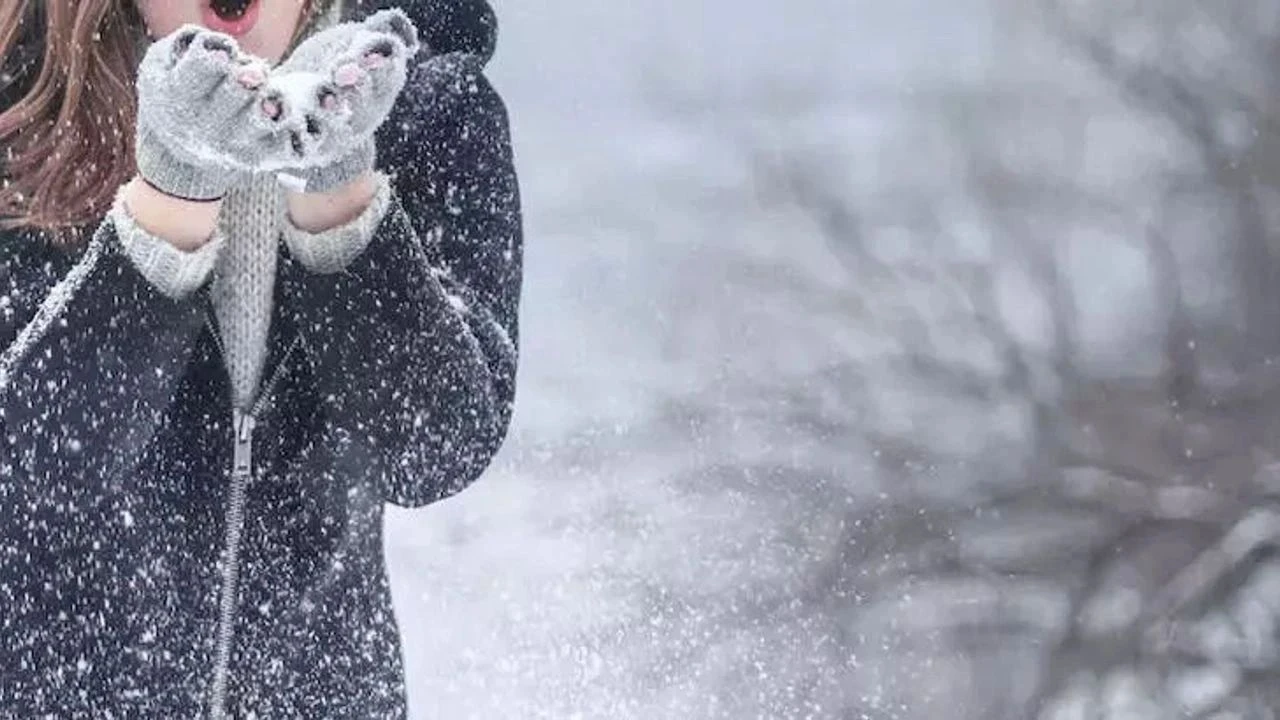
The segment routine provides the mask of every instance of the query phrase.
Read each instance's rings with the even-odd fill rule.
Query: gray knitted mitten
[[[316,34],[298,46],[290,58],[272,72],[263,89],[263,107],[278,129],[281,140],[259,166],[264,171],[283,171],[281,180],[295,189],[318,193],[340,187],[373,167],[375,155],[374,133],[387,117],[407,79],[407,63],[420,49],[417,30],[402,10],[380,10],[361,22],[345,23]]]
[[[232,37],[193,25],[185,25],[149,47],[139,67],[137,81],[138,107],[136,154],[138,170],[143,179],[165,193],[192,200],[220,199],[231,185],[256,167],[273,143],[274,124],[265,117],[260,107],[260,92],[270,71],[265,61],[242,53]]]

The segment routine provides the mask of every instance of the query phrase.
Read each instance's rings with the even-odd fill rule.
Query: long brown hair
[[[26,226],[55,231],[62,242],[75,240],[66,231],[100,218],[110,205],[117,187],[133,175],[133,130],[136,111],[133,84],[140,24],[129,0],[0,0],[0,63],[14,78],[9,82],[27,82],[26,93],[9,107],[0,108],[0,177],[0,228]],[[22,38],[39,46],[38,68],[8,68]]]
[[[24,226],[53,232],[54,240],[63,244],[83,242],[88,224],[96,223],[107,211],[119,186],[136,172],[133,149],[136,114],[135,75],[145,28],[132,0],[0,0],[0,229]],[[294,42],[320,11],[330,3],[307,0]],[[6,83],[25,83],[27,88],[20,98],[5,107]],[[18,67],[32,51],[38,55],[38,67]]]

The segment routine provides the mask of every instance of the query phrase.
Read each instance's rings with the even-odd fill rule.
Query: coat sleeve
[[[396,109],[380,130],[377,141],[382,164],[393,178],[366,247],[335,272],[318,272],[286,254],[282,267],[287,305],[307,344],[327,416],[327,441],[340,448],[339,455],[374,477],[383,500],[406,507],[423,506],[457,493],[480,475],[504,441],[512,415],[518,351],[517,314],[522,272],[522,235],[518,192],[505,107],[472,55],[454,54],[435,58],[415,68]]]
[[[23,230],[0,232],[0,477],[15,473],[36,480],[104,480],[121,477],[137,463],[158,427],[183,374],[204,315],[198,294],[178,301],[163,294],[141,274],[120,246],[112,220],[104,219],[83,251],[70,253],[54,248],[34,232]]]

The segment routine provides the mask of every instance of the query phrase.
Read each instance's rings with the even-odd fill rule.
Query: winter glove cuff
[[[123,202],[123,194],[118,192],[109,213],[124,252],[143,276],[164,295],[179,300],[189,296],[206,282],[217,260],[225,238],[216,228],[211,239],[194,251],[183,251],[162,238],[155,236],[138,225]]]
[[[382,173],[375,173],[376,190],[370,205],[358,216],[346,224],[318,233],[309,233],[286,221],[283,236],[290,255],[310,271],[323,274],[339,272],[347,267],[368,245],[377,227],[389,209],[391,197],[391,185],[388,177]]]
[[[235,171],[228,168],[207,165],[201,166],[179,158],[167,148],[164,142],[144,127],[140,127],[138,132],[136,154],[138,173],[145,181],[163,193],[186,200],[199,201],[217,200],[224,196],[227,189],[233,182]]]
[[[371,137],[351,152],[331,164],[303,169],[282,171],[280,180],[286,187],[301,192],[329,192],[350,183],[361,175],[374,167],[376,155],[376,145]]]

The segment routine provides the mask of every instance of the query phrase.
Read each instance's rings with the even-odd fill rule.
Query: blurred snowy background
[[[387,539],[415,718],[1065,720],[1273,719],[1280,712],[1280,391],[1280,77],[1280,4],[1258,0],[638,0],[608,3],[496,0],[502,36],[491,76],[509,103],[527,216],[521,379],[515,426],[497,465],[470,490],[424,511],[391,510]]]

